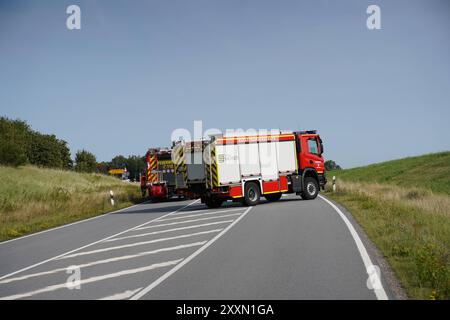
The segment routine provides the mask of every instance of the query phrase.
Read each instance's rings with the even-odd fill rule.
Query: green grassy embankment
[[[450,299],[450,151],[396,160],[352,169],[329,172],[327,176],[330,182],[334,174],[337,178],[337,192],[331,192],[331,182],[327,186],[326,195],[347,207],[374,243],[383,252],[410,298],[417,299]]]
[[[68,171],[38,168],[31,166],[27,166],[16,168],[0,166],[0,242],[20,236],[94,216],[131,205],[141,200],[139,187],[135,184],[123,182],[115,178],[96,174],[79,173]],[[109,190],[113,190],[116,204],[113,208],[110,202]]]

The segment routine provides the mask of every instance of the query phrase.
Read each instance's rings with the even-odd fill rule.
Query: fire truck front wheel
[[[311,177],[306,177],[304,181],[303,189],[301,195],[303,199],[308,200],[315,199],[317,196],[319,192],[319,186],[318,182],[315,178]]]
[[[258,204],[260,200],[260,196],[261,196],[259,187],[256,183],[252,182],[248,182],[245,186],[244,203],[244,204],[249,206],[253,206]]]

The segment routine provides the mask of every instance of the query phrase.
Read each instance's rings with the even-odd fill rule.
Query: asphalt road
[[[355,229],[351,218],[323,198],[305,201],[294,195],[289,195],[274,203],[263,203],[254,207],[246,207],[229,202],[217,209],[208,209],[197,201],[178,201],[142,204],[114,213],[0,244],[0,299],[380,299],[393,298],[388,285],[372,265],[378,261],[371,254]]]

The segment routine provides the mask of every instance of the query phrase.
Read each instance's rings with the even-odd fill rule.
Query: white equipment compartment
[[[258,143],[251,143],[249,144],[238,144],[239,160],[240,168],[242,177],[246,177],[257,176],[261,175],[261,171],[260,164]]]
[[[278,142],[259,142],[259,151],[261,171],[262,179],[265,180],[274,180],[278,179],[277,151],[276,144]]]
[[[241,178],[240,174],[239,161],[239,154],[238,145],[230,144],[225,145],[216,145],[216,154],[218,167],[219,181],[220,184],[224,184],[235,183],[240,182]]]
[[[296,161],[296,156],[295,141],[281,141],[277,142],[276,141],[277,151],[278,169],[279,173],[295,173],[297,164]]]

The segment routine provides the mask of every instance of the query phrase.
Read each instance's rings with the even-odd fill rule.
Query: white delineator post
[[[332,189],[334,193],[336,190],[336,176],[333,176],[332,181]]]
[[[110,194],[111,204],[113,207],[115,205],[114,198],[114,194],[112,190],[110,190]]]

